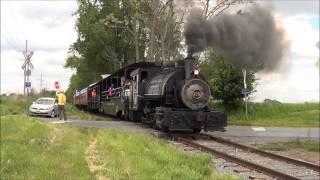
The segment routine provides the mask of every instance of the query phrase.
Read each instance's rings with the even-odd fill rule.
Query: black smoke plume
[[[277,26],[275,19],[271,12],[269,10],[257,5],[254,5],[243,12],[239,11],[233,14],[225,13],[208,20],[204,19],[200,10],[195,10],[191,12],[187,19],[184,32],[186,44],[188,47],[188,53],[192,54],[193,53],[202,51],[208,47],[212,48],[217,52],[225,56],[226,60],[232,64],[242,68],[249,68],[258,71],[272,71],[279,65],[282,59],[284,51],[288,46],[288,44],[284,36],[285,34],[283,30]]]

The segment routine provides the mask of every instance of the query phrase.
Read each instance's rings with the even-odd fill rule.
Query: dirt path
[[[94,173],[96,178],[96,179],[101,180],[110,180],[110,178],[106,177],[102,175],[101,176],[102,171],[106,170],[105,164],[101,163],[100,156],[98,150],[96,149],[97,139],[96,137],[90,144],[87,149],[86,154],[86,160],[91,173]]]
[[[61,132],[61,129],[57,128],[54,128],[52,134],[51,139],[49,140],[51,144],[54,143],[57,137]]]

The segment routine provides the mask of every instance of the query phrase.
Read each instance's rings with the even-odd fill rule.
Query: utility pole
[[[24,52],[22,52],[24,56],[25,60],[22,66],[22,68],[24,71],[24,96],[26,96],[26,105],[27,115],[28,113],[28,102],[29,90],[31,87],[30,77],[31,75],[31,69],[33,69],[33,64],[31,62],[31,58],[33,54],[33,51],[28,51],[28,40],[26,40],[26,48]]]
[[[43,81],[42,77],[42,73],[41,72],[40,85],[40,93],[42,90],[42,85]]]
[[[247,98],[249,91],[247,88],[246,79],[246,69],[242,69],[243,77],[244,89],[242,89],[242,92],[245,96],[245,111],[246,119],[248,119],[248,113],[247,106],[248,96]]]
[[[40,91],[38,92],[42,93],[43,87],[43,83],[45,80],[43,78],[42,72],[40,78],[41,79],[37,79],[40,81]]]

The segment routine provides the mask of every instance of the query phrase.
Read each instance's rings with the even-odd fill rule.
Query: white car
[[[54,117],[58,116],[58,109],[57,105],[56,100],[55,98],[45,97],[43,97],[38,99],[34,102],[32,104],[29,108],[29,115],[32,116],[37,116],[35,115],[42,116],[48,116],[53,118]]]

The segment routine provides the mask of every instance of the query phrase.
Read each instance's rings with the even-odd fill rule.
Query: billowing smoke
[[[187,23],[185,25],[185,38],[188,49],[188,53],[193,53],[201,51],[208,47],[212,47],[216,52],[220,53],[232,64],[242,68],[248,68],[259,71],[273,71],[281,62],[284,51],[289,46],[285,39],[283,30],[277,26],[275,19],[269,10],[257,5],[253,5],[245,11],[232,14],[225,13],[208,20],[204,19],[200,10],[195,10],[191,12],[187,19]]]

